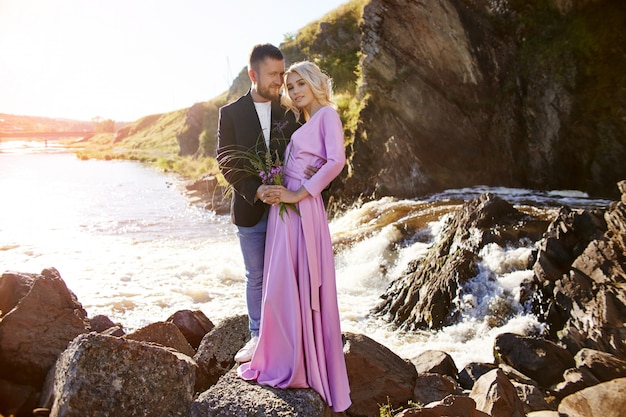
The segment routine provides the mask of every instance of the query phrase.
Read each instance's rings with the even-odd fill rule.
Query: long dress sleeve
[[[343,129],[341,121],[337,112],[332,107],[324,107],[318,111],[322,113],[318,125],[319,135],[322,139],[322,144],[325,151],[326,160],[315,175],[303,182],[303,185],[312,196],[318,196],[341,172],[346,163]]]

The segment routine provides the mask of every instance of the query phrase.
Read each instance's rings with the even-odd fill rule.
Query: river
[[[80,160],[60,147],[33,142],[0,142],[0,271],[38,272],[47,267],[55,267],[91,317],[103,313],[130,331],[161,320],[182,309],[202,310],[214,323],[234,314],[245,314],[243,265],[234,228],[227,216],[220,216],[192,205],[181,192],[179,179],[138,163],[127,161]],[[534,243],[512,248],[491,246],[482,253],[481,273],[472,281],[471,296],[457,301],[463,317],[458,324],[437,332],[400,332],[367,315],[390,282],[402,272],[410,261],[420,257],[437,237],[444,218],[437,214],[413,237],[406,239],[394,224],[375,226],[380,213],[400,207],[421,209],[425,202],[465,200],[486,191],[495,192],[514,204],[539,207],[543,210],[553,210],[563,203],[573,207],[605,207],[609,201],[592,199],[577,191],[540,192],[516,189],[475,187],[470,189],[452,190],[421,200],[382,199],[353,209],[332,221],[330,227],[335,241],[346,241],[336,255],[338,294],[343,331],[366,334],[405,358],[411,358],[428,349],[438,349],[450,353],[459,368],[472,361],[493,361],[492,348],[494,336],[505,331],[521,333],[541,332],[541,323],[518,302],[520,283],[532,278],[532,271],[524,269],[524,261],[534,248]],[[517,313],[501,327],[491,327],[487,318],[490,304],[505,300]]]

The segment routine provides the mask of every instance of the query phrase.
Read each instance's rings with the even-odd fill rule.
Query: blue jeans
[[[267,210],[262,218],[255,226],[247,227],[237,226],[239,240],[244,262],[246,279],[246,298],[249,320],[249,328],[252,336],[258,336],[259,332],[261,314],[264,264],[265,243],[267,224],[267,217],[268,210]]]

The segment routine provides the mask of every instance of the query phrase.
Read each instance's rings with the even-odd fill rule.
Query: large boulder
[[[0,323],[0,377],[19,383],[37,386],[42,384],[49,370],[55,362],[59,355],[76,336],[89,331],[87,314],[72,292],[67,287],[56,268],[44,269],[41,274],[28,274],[16,272],[5,272],[0,279],[0,291],[3,308]]]
[[[237,352],[246,342],[250,337],[248,325],[248,318],[245,314],[231,317],[225,319],[204,336],[198,348],[194,358],[199,367],[198,377],[196,383],[196,391],[204,391],[217,382],[219,378],[227,373],[235,364],[234,357]]]
[[[621,378],[601,383],[579,391],[564,398],[560,403],[558,409],[559,415],[565,415],[569,417],[588,417],[592,416],[613,417],[618,417],[623,416],[626,409],[626,378]]]
[[[532,337],[526,337],[510,333],[504,333],[497,336],[494,342],[494,353],[497,361],[509,365],[535,381],[542,387],[547,388],[563,380],[563,374],[567,368],[572,368],[575,364],[573,356],[565,349],[548,340]]]
[[[470,396],[476,403],[477,409],[486,413],[492,417],[524,417],[525,415],[523,404],[517,395],[516,389],[501,370],[495,369],[480,377],[471,390]]]
[[[194,385],[197,366],[191,358],[174,350],[159,346],[95,333],[81,335],[71,342],[67,349],[60,357],[55,366],[51,413],[55,417],[75,417],[84,416],[117,417],[121,416],[136,417],[157,416],[161,417],[188,416],[194,392]]]
[[[190,409],[190,417],[221,417],[226,416],[249,417],[256,417],[260,416],[271,417],[325,417],[329,415],[329,409],[319,394],[312,389],[279,389],[261,385],[243,380],[237,377],[236,369],[234,368],[219,379],[217,383],[201,394],[192,402]]]
[[[391,403],[395,406],[408,403],[413,397],[413,392],[417,376],[416,368],[409,362],[404,360],[384,346],[364,335],[351,333],[344,333],[344,351],[351,392],[352,406],[346,411],[349,415],[355,417],[377,415],[381,404]]]

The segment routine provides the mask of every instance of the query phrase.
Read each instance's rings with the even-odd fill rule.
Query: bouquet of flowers
[[[258,176],[261,180],[262,184],[269,185],[284,185],[285,166],[290,156],[288,154],[284,164],[277,151],[266,151],[259,145],[263,139],[262,133],[255,146],[247,150],[235,149],[231,149],[227,150],[227,156],[220,158],[220,165],[227,166],[230,171],[237,171],[245,174]],[[283,220],[283,213],[288,213],[288,209],[290,209],[300,216],[300,212],[295,204],[280,202],[279,215]],[[284,126],[279,123],[273,127],[281,132]],[[289,139],[283,138],[274,138],[271,140],[279,140],[286,141]],[[232,193],[232,184],[228,191]]]

